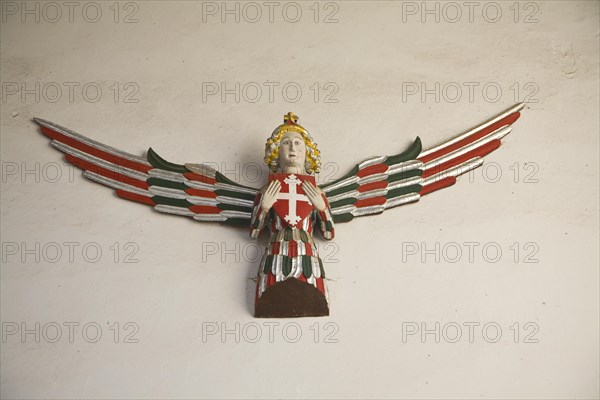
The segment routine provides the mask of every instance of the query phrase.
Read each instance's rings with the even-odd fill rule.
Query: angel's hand
[[[305,181],[302,183],[302,187],[307,196],[317,211],[324,211],[326,208],[326,204],[321,194],[318,190],[310,181]]]
[[[281,189],[281,183],[277,180],[273,180],[268,186],[265,192],[262,197],[261,203],[261,207],[264,211],[268,211],[273,206],[277,199],[277,195],[278,195]]]

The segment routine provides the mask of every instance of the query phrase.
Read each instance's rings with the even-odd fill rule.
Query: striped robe
[[[320,212],[313,208],[311,213],[297,224],[300,228],[292,228],[271,208],[266,214],[261,207],[262,193],[259,192],[255,198],[250,227],[250,237],[257,239],[266,224],[269,230],[270,238],[259,266],[256,296],[256,301],[270,286],[287,279],[294,278],[313,285],[327,298],[324,282],[325,275],[322,263],[312,236],[314,223],[316,225],[325,239],[330,240],[334,238],[334,225],[329,204],[324,194],[322,194],[327,207],[324,211]]]

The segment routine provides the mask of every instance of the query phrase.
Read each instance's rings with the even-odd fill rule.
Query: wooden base
[[[283,318],[306,317],[329,316],[329,311],[328,304],[324,295],[314,286],[308,283],[293,278],[289,278],[284,281],[275,284],[267,289],[257,301],[255,305],[255,318]]]

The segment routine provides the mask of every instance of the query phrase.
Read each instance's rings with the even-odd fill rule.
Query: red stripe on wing
[[[435,166],[431,168],[424,171],[422,176],[425,178],[442,172],[448,169],[458,165],[475,157],[482,157],[497,149],[501,145],[501,141],[498,139],[496,139],[491,141],[480,147],[474,149],[460,156]]]
[[[385,172],[389,169],[389,166],[385,164],[381,163],[380,164],[376,164],[366,167],[362,169],[356,174],[359,178],[363,178],[363,177]]]
[[[195,205],[188,208],[193,212],[199,214],[219,214],[222,210],[217,207],[213,206],[211,206]]]
[[[203,190],[192,188],[188,188],[184,191],[188,194],[194,196],[208,198],[215,198],[217,197],[216,193],[208,190]]]
[[[422,196],[426,195],[433,192],[453,185],[456,183],[456,177],[452,176],[451,176],[444,178],[437,181],[431,184],[424,186],[419,193]]]
[[[379,181],[373,182],[359,186],[357,190],[362,193],[367,192],[373,190],[386,188],[388,186],[388,182],[385,180],[381,180],[383,181]]]
[[[140,172],[147,173],[153,167],[139,163],[114,155],[91,146],[44,126],[41,126],[41,129],[44,134],[52,139],[67,145],[81,151],[117,165],[135,170]]]
[[[69,154],[66,154],[66,160],[84,170],[93,172],[97,174],[105,177],[109,179],[127,184],[143,189],[148,189],[149,185],[145,181],[141,181],[104,168],[78,158]]]
[[[183,175],[188,179],[194,181],[196,181],[209,184],[214,184],[216,183],[216,179],[204,176],[204,175],[197,174],[192,172],[188,172],[190,173],[184,173]]]
[[[381,205],[385,204],[387,200],[385,196],[375,196],[377,197],[373,197],[359,200],[354,203],[354,205],[358,208],[372,206],[377,205]]]
[[[156,205],[156,204],[152,199],[151,197],[140,195],[138,194],[125,191],[126,190],[117,189],[116,194],[120,197],[128,200],[137,202],[145,204],[152,206]]]
[[[445,155],[453,151],[461,148],[489,134],[506,125],[511,125],[520,117],[520,113],[516,112],[507,116],[499,121],[480,131],[476,132],[469,136],[453,144],[438,150],[425,156],[419,158],[417,159],[423,162],[428,162]]]

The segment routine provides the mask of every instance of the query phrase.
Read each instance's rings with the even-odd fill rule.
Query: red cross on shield
[[[315,180],[314,176],[307,175],[280,173],[269,175],[269,182],[275,180],[279,180],[281,184],[281,189],[273,206],[274,211],[281,219],[284,223],[293,228],[298,228],[300,222],[306,218],[312,211],[313,207],[302,188],[303,181],[309,181],[316,186]]]

